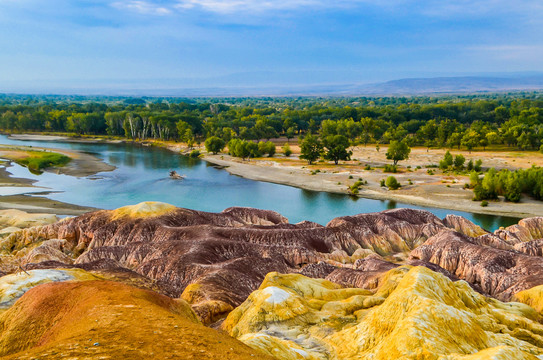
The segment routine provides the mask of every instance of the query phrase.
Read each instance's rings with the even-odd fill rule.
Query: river
[[[310,191],[282,185],[245,179],[228,173],[202,160],[189,158],[158,147],[148,147],[131,143],[112,144],[51,141],[26,141],[10,139],[4,135],[0,135],[0,144],[35,146],[83,151],[93,155],[117,167],[114,171],[100,173],[94,176],[78,178],[71,176],[46,172],[40,175],[31,174],[26,168],[13,164],[8,171],[16,177],[30,178],[36,180],[35,186],[43,187],[47,197],[56,200],[83,206],[111,209],[144,201],[160,201],[187,208],[205,211],[218,212],[232,206],[252,207],[277,211],[288,218],[293,223],[305,220],[313,221],[324,225],[334,217],[405,207],[427,210],[442,218],[449,214],[455,214],[463,216],[486,229],[492,231],[501,226],[507,226],[518,222],[517,218],[469,213],[465,212],[404,204],[396,202],[352,197],[347,195]],[[187,176],[185,180],[171,180],[167,174],[171,169]],[[4,190],[0,187],[0,195],[7,195]],[[29,189],[28,194],[35,193],[37,189]]]

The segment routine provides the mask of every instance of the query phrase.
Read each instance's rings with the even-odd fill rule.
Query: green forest
[[[394,141],[405,141],[409,146],[442,147],[472,150],[482,150],[495,145],[522,150],[540,150],[543,143],[543,92],[519,92],[517,93],[473,95],[469,96],[321,98],[315,97],[281,98],[145,98],[53,96],[0,95],[0,129],[5,132],[24,132],[28,131],[70,133],[77,135],[106,135],[136,140],[156,139],[186,142],[190,145],[203,143],[207,138],[217,137],[227,143],[233,139],[248,140],[268,140],[280,137],[293,138],[303,136],[309,132],[320,135],[323,140],[338,135],[346,137],[352,145],[374,143],[388,144]]]
[[[311,164],[321,158],[338,164],[338,160],[349,160],[352,153],[348,148],[355,145],[388,144],[387,159],[392,160],[393,165],[385,165],[384,172],[397,172],[397,162],[408,158],[411,146],[485,151],[486,147],[521,150],[543,150],[543,92],[516,92],[512,93],[456,96],[398,97],[307,97],[287,98],[154,98],[0,95],[0,129],[4,132],[46,132],[76,135],[102,135],[133,140],[157,139],[186,142],[190,148],[203,143],[209,152],[220,153],[227,145],[230,155],[245,158],[275,155],[276,145],[268,140],[276,138],[300,138],[301,158]],[[503,195],[507,201],[518,202],[524,192],[539,200],[543,199],[543,169],[539,167],[514,171],[489,169],[482,177],[481,160],[464,165],[465,159],[461,154],[454,157],[448,151],[438,167],[445,172],[458,172],[471,175],[469,187],[474,190],[474,200],[493,200]],[[287,156],[292,152],[286,143],[282,153]],[[199,156],[199,150],[194,150],[190,155]]]

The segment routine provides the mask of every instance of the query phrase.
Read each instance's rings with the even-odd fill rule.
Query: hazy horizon
[[[106,0],[88,1],[53,0],[45,3],[34,0],[0,0],[0,92],[30,92],[109,89],[114,90],[233,87],[291,87],[346,84],[371,84],[406,78],[427,78],[534,72],[543,72],[543,41],[540,30],[543,22],[543,4],[534,0],[523,0],[512,3],[504,0],[440,1],[391,0],[384,5],[380,2],[365,0],[342,0],[331,2],[320,0],[200,0]]]

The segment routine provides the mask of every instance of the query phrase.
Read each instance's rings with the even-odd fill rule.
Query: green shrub
[[[192,158],[198,158],[200,155],[200,151],[196,149],[192,150],[189,154],[189,157]]]
[[[360,187],[365,183],[361,180],[359,180],[354,183],[354,184],[349,187],[351,194],[358,194]]]
[[[268,154],[268,157],[272,157],[275,153],[276,149],[275,144],[274,144],[270,141],[265,142],[261,141],[258,144],[258,152],[259,156],[262,156],[262,154]]]
[[[483,207],[487,207],[489,204],[487,200],[483,200],[481,203],[482,208]]]
[[[386,164],[384,167],[384,172],[393,173],[397,173],[397,166],[395,165]]]
[[[456,155],[454,159],[454,166],[456,170],[461,170],[464,168],[465,158],[463,155]]]
[[[472,171],[470,174],[470,182],[469,186],[468,184],[465,185],[469,188],[475,188],[480,182],[479,175],[476,171]]]
[[[381,179],[380,181],[380,185],[381,187],[385,187],[386,185],[386,181],[385,179]]]
[[[288,143],[286,144],[282,147],[283,153],[285,157],[289,157],[292,153],[292,151]]]
[[[226,145],[225,141],[222,139],[216,136],[212,136],[208,138],[207,138],[204,143],[207,151],[216,154],[222,151]]]
[[[41,173],[43,169],[50,167],[57,166],[63,166],[67,164],[71,159],[67,156],[58,153],[42,152],[44,153],[32,152],[36,154],[18,161],[18,163],[25,166],[32,172],[37,173]]]
[[[394,176],[389,176],[386,180],[385,185],[391,190],[396,190],[402,186]]]
[[[449,168],[453,163],[453,156],[449,153],[451,152],[447,151],[444,156],[444,157],[439,163],[439,168],[443,170],[445,170]]]

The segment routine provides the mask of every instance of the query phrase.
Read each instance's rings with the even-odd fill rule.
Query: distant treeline
[[[513,148],[528,150],[540,149],[543,143],[543,92],[527,92],[474,96],[347,98],[201,98],[197,99],[46,96],[0,95],[0,129],[10,132],[41,131],[94,135],[107,135],[144,140],[149,138],[199,143],[212,136],[220,137],[226,143],[233,139],[252,140],[272,139],[282,136],[290,139],[310,132],[324,137],[337,134],[347,137],[352,144],[383,143],[404,140],[410,145],[472,149],[501,144]]]

